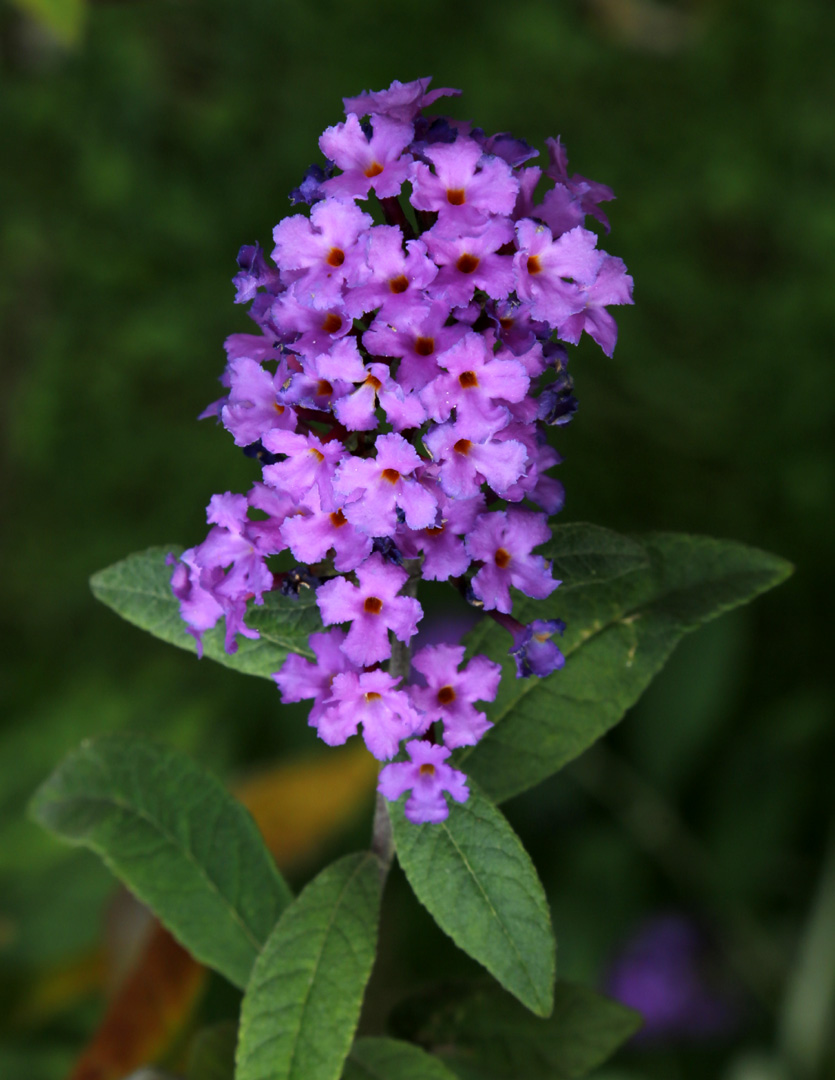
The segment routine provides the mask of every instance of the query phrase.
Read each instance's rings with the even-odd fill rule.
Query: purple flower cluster
[[[512,589],[544,600],[559,585],[537,547],[550,537],[546,516],[562,508],[563,486],[547,473],[560,459],[545,439],[547,426],[566,423],[576,407],[563,343],[576,343],[584,331],[611,355],[617,331],[607,306],[631,302],[631,281],[622,262],[597,248],[598,236],[584,226],[588,214],[609,228],[599,204],[613,197],[610,189],[569,173],[560,140],[549,140],[547,168],[525,164],[538,153],[506,133],[490,136],[466,123],[422,114],[433,101],[456,90],[428,91],[429,78],[345,100],[346,120],[325,130],[318,143],[328,162],[311,168],[290,199],[311,206],[276,225],[271,265],[257,245],[240,250],[236,301],[248,304],[259,333],[230,336],[223,397],[202,415],[216,415],[246,453],[261,460],[262,478],[247,495],[216,495],[209,506],[210,533],[204,542],[184,553],[171,582],[195,639],[225,617],[227,650],[234,651],[236,634],[258,637],[245,623],[247,603],[261,604],[267,591],[312,586],[326,631],[310,637],[316,663],[291,655],[275,678],[286,702],[313,698],[310,722],[328,744],[341,744],[360,727],[370,752],[384,762],[396,756],[404,739],[409,758],[381,769],[379,790],[391,799],[411,790],[405,812],[414,822],[441,821],[449,813],[443,792],[462,802],[468,794],[464,776],[445,762],[453,748],[474,744],[491,725],[474,704],[495,699],[500,667],[479,656],[463,667],[464,647],[445,644],[422,649],[411,661],[427,685],[412,685],[381,667],[392,657],[392,637],[408,645],[423,614],[410,586],[419,578],[448,582],[510,630],[519,677],[546,675],[564,663],[552,636],[563,628],[558,619],[523,627],[511,617]],[[267,560],[287,550],[300,566],[293,574],[274,574]],[[544,177],[547,189],[539,202],[534,191]]]

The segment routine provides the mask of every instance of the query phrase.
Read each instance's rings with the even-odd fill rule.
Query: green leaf
[[[572,760],[621,719],[666,661],[682,635],[779,583],[791,573],[791,565],[778,557],[737,543],[675,534],[657,534],[642,539],[648,565],[606,581],[562,588],[546,602],[517,597],[513,615],[522,622],[558,615],[568,623],[562,647],[567,659],[565,668],[544,679],[515,679],[515,662],[508,655],[508,636],[495,624],[480,624],[470,641],[474,649],[503,664],[504,673],[496,700],[484,709],[495,725],[475,748],[463,750],[456,760],[498,802],[537,784]]]
[[[343,1075],[343,1080],[455,1080],[455,1075],[437,1058],[414,1044],[390,1038],[364,1038],[356,1041],[349,1056]]]
[[[602,527],[585,523],[572,523],[553,527],[551,539],[538,550],[547,558],[551,560],[554,576],[562,581],[562,594],[572,587],[614,579],[637,569],[646,568],[648,564],[648,553],[638,541]]]
[[[197,651],[196,643],[179,614],[179,604],[170,589],[172,569],[165,561],[168,553],[181,554],[182,548],[177,545],[167,545],[136,553],[92,576],[90,583],[94,596],[127,620],[163,640],[193,653]],[[224,651],[224,622],[203,634],[204,655],[239,672],[268,678],[279,669],[290,652],[312,657],[308,642],[309,634],[323,628],[314,597],[307,589],[298,599],[283,597],[277,592],[267,593],[261,606],[251,605],[247,614],[247,625],[259,631],[260,637],[255,640],[238,637],[238,649],[233,655]]]
[[[551,1011],[555,963],[555,943],[545,894],[529,856],[502,813],[472,785],[468,802],[452,805],[447,819],[439,824],[414,825],[405,818],[401,803],[389,805],[398,859],[416,895],[445,932],[533,1012],[543,1016]]]
[[[291,895],[247,810],[213,777],[184,755],[135,737],[117,734],[87,741],[66,759],[36,793],[30,806],[34,819],[70,843],[86,845],[101,855],[107,865],[159,918],[196,959],[220,972],[236,985],[245,986],[255,959]]]
[[[235,1052],[237,1037],[237,1025],[233,1022],[227,1021],[202,1029],[194,1039],[189,1056],[186,1080],[233,1080]]]
[[[534,1017],[506,994],[494,988],[460,992],[429,991],[400,1005],[400,1015],[408,1014],[409,1036],[436,1052],[459,1076],[481,1080],[569,1080],[586,1074],[607,1059],[642,1023],[639,1014],[601,996],[586,987],[558,982],[555,988],[553,1015],[543,1020]]]
[[[375,956],[381,886],[380,863],[371,853],[362,853],[342,858],[321,872],[284,912],[256,962],[243,1002],[237,1059],[236,1080],[338,1080],[356,1028],[364,990]]]

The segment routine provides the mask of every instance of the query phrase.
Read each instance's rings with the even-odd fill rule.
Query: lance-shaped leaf
[[[167,642],[196,654],[196,643],[180,616],[178,602],[171,591],[170,580],[174,569],[165,562],[169,552],[178,555],[183,549],[178,545],[167,545],[136,553],[92,576],[90,583],[93,594],[123,618]],[[224,650],[224,622],[202,635],[204,655],[239,672],[268,678],[279,669],[290,652],[312,657],[308,642],[309,634],[323,628],[312,590],[304,590],[298,599],[282,596],[277,592],[266,593],[263,605],[251,605],[247,614],[247,625],[259,631],[259,639],[249,639],[238,636],[238,650],[231,655]]]
[[[456,1080],[456,1074],[450,1071],[442,1061],[414,1044],[391,1038],[363,1038],[356,1041],[347,1060],[342,1080]]]
[[[344,857],[322,871],[284,912],[255,964],[242,1006],[237,1061],[236,1080],[338,1080],[349,1052],[376,949],[381,883],[379,860],[368,852]]]
[[[509,636],[495,624],[480,624],[471,639],[474,649],[503,664],[503,677],[496,700],[484,708],[495,725],[475,748],[462,750],[456,762],[498,802],[535,785],[567,764],[621,719],[663,665],[682,636],[724,612],[747,601],[784,580],[791,572],[791,565],[781,558],[737,543],[683,535],[661,534],[642,539],[649,564],[607,581],[560,589],[545,602],[517,596],[513,615],[523,623],[560,616],[568,625],[562,644],[567,661],[564,669],[543,679],[516,679],[514,660],[508,656]]]
[[[553,576],[563,582],[563,593],[568,589],[591,583],[597,583],[618,578],[637,569],[646,568],[649,562],[647,552],[640,542],[602,527],[585,523],[572,523],[554,526],[550,539],[538,549],[552,564]]]
[[[36,793],[30,808],[35,820],[68,841],[89,846],[199,961],[219,971],[237,986],[245,986],[255,958],[291,896],[248,811],[216,779],[184,755],[133,736],[118,735],[87,741],[66,759]]]
[[[496,988],[437,988],[401,1002],[392,1019],[398,1032],[435,1051],[463,1080],[573,1080],[586,1075],[604,1061],[641,1026],[640,1015],[582,986],[558,982],[555,989],[553,1014],[545,1019],[536,1018]]]
[[[398,859],[416,896],[456,944],[485,967],[500,983],[536,1014],[544,1016],[551,1011],[555,964],[555,943],[545,894],[530,858],[502,813],[473,786],[468,802],[452,805],[447,819],[439,824],[414,825],[405,818],[401,803],[389,804]]]

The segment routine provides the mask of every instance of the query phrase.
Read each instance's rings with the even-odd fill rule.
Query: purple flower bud
[[[564,666],[565,658],[551,636],[556,633],[562,635],[565,629],[565,624],[561,619],[552,620],[536,620],[514,633],[514,644],[508,652],[515,657],[518,678],[528,678],[532,675],[542,678]]]

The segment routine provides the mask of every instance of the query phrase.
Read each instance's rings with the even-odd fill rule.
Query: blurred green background
[[[563,976],[603,986],[611,962],[645,919],[671,911],[707,927],[716,945],[709,970],[738,1002],[728,1033],[704,1040],[675,1034],[626,1048],[601,1075],[613,1080],[835,1076],[830,1035],[835,964],[835,748],[831,654],[835,247],[835,7],[826,0],[741,0],[737,2],[425,0],[420,4],[198,0],[96,3],[4,0],[0,7],[0,258],[4,707],[0,732],[0,1076],[30,1080],[60,1078],[102,1015],[102,997],[82,980],[62,993],[54,980],[99,942],[113,881],[92,857],[61,848],[24,819],[25,799],[69,748],[96,732],[130,728],[163,737],[231,779],[253,764],[316,749],[301,713],[280,710],[275,690],[153,641],[92,601],[86,581],[92,572],[151,543],[197,543],[205,531],[204,506],[217,490],[245,490],[257,471],[220,428],[194,418],[217,395],[225,335],[250,325],[229,284],[238,247],[258,239],[266,248],[325,126],[341,119],[341,96],[428,74],[465,92],[447,110],[493,131],[510,130],[540,147],[547,135],[562,135],[573,169],[615,188],[607,250],[624,258],[635,279],[635,308],[617,311],[621,340],[611,361],[585,341],[572,361],[581,411],[558,438],[568,496],[563,520],[590,520],[622,531],[683,530],[741,539],[792,559],[797,575],[779,590],[684,642],[662,677],[604,746],[507,808],[539,867],[552,903]],[[388,987],[460,969],[458,959],[394,878],[385,940],[398,960],[382,963],[370,1000],[388,1000]],[[366,822],[330,846],[363,842]]]

